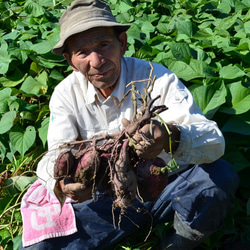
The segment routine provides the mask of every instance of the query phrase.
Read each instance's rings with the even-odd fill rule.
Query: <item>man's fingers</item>
[[[122,120],[122,124],[125,128],[126,127],[130,124],[130,121],[125,118],[123,118]]]
[[[67,193],[67,197],[68,196],[76,202],[82,202],[91,198],[92,196],[92,186],[87,187],[84,185],[80,183],[70,183],[66,185],[65,186],[65,192]]]
[[[65,185],[65,190],[68,192],[77,192],[82,191],[86,189],[85,185],[84,185],[80,183],[70,183]]]

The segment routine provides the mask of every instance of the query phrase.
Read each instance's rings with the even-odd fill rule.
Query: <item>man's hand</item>
[[[135,146],[135,150],[137,154],[140,158],[147,159],[152,159],[156,157],[160,154],[163,149],[167,152],[170,152],[169,138],[170,136],[164,124],[162,124],[156,120],[152,120],[153,123],[144,125],[132,138],[134,142]],[[179,129],[175,126],[171,124],[167,124],[168,128],[171,132],[171,148],[172,152],[176,151],[179,143],[180,137],[180,133]],[[124,126],[128,125],[129,121],[124,119],[123,122]]]
[[[61,191],[65,196],[69,197],[75,201],[77,203],[79,203],[87,200],[91,198],[92,196],[92,185],[91,185],[88,187],[80,183],[76,183],[70,182],[70,178],[66,177],[65,179],[59,181],[59,186],[61,190]]]

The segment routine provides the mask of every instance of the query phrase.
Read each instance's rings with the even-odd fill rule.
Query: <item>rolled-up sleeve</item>
[[[164,112],[160,115],[165,122],[175,124],[181,130],[181,136],[178,148],[173,157],[177,160],[189,164],[194,164],[209,163],[214,161],[221,157],[224,154],[225,144],[224,138],[222,133],[215,122],[206,118],[199,107],[196,104],[190,92],[176,76],[170,71],[158,79],[159,82],[154,86],[156,86],[154,95],[161,95],[158,105],[163,104],[167,106],[168,110]]]

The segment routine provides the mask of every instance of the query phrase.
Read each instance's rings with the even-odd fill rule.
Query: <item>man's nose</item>
[[[89,58],[90,66],[93,67],[97,68],[102,66],[104,62],[104,58],[102,54],[101,54],[96,51],[92,51],[89,55]]]

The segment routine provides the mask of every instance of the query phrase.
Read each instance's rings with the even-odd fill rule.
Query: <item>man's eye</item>
[[[104,48],[108,47],[109,43],[105,42],[104,42],[102,43],[101,44],[101,48]]]
[[[86,55],[86,51],[85,50],[81,50],[80,49],[79,54],[84,55]]]
[[[85,50],[79,50],[77,53],[78,56],[85,57],[87,54]]]

